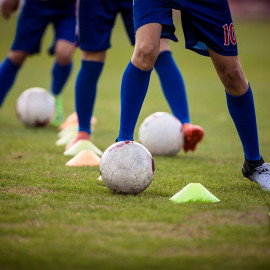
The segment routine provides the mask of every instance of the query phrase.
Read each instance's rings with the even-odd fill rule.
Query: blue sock
[[[6,95],[8,95],[7,94],[14,82],[18,71],[20,69],[21,65],[17,65],[13,64],[9,58],[7,58],[1,63],[0,70],[0,107],[1,107]]]
[[[241,140],[244,151],[245,158],[250,161],[255,161],[261,159],[259,148],[257,128],[255,110],[252,91],[250,86],[248,90],[245,94],[239,96],[235,96],[229,95],[226,91],[227,102],[228,108],[231,116],[235,124],[238,133]]]
[[[57,62],[55,62],[52,71],[52,80],[51,91],[53,95],[59,95],[61,92],[71,72],[72,68],[72,63],[71,63],[67,65],[61,65]]]
[[[75,88],[75,99],[76,111],[78,116],[79,126],[79,131],[83,131],[91,134],[91,130],[90,121],[92,116],[95,99],[96,95],[97,83],[101,73],[104,64],[103,62],[89,61],[82,60],[81,64],[81,68],[77,76]]]
[[[186,123],[190,123],[189,110],[184,81],[181,73],[179,69],[174,60],[170,51],[165,51],[160,53],[154,66],[158,74],[163,91],[172,112],[174,116],[180,120],[182,124]]]
[[[153,70],[147,71],[143,71],[134,66],[130,61],[123,75],[121,89],[121,109],[120,128],[119,135],[117,141],[122,141],[133,140],[134,131],[139,114],[147,91],[150,79],[151,71]]]

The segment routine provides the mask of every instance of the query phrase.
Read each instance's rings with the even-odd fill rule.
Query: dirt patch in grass
[[[4,193],[11,194],[13,193],[18,194],[24,196],[36,196],[41,194],[48,193],[52,192],[52,190],[47,188],[43,188],[30,186],[14,186],[6,189],[4,188],[0,191]]]
[[[111,237],[123,234],[124,235],[133,235],[133,236],[164,239],[174,239],[179,238],[183,239],[198,238],[205,238],[209,237],[210,233],[207,228],[197,227],[192,227],[185,225],[181,225],[177,226],[163,222],[139,222],[117,221],[113,222],[109,221],[92,221],[90,225],[78,226],[62,224],[60,226],[61,228],[70,230],[75,232],[79,234],[83,234],[91,232],[101,233],[109,235]]]
[[[217,211],[206,211],[202,213],[198,213],[195,215],[191,215],[189,221],[193,222],[196,220],[201,223],[202,223],[206,226],[217,225],[222,225],[245,226],[268,225],[269,223],[268,210],[265,208],[261,208],[248,211],[227,210]]]

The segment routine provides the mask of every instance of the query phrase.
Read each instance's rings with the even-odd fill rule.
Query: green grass
[[[15,116],[15,100],[23,90],[35,86],[50,88],[50,71],[53,61],[45,52],[52,39],[51,29],[47,30],[43,45],[43,54],[28,59],[0,112],[0,269],[227,269],[270,269],[270,254],[269,193],[261,191],[260,187],[244,179],[241,174],[243,155],[241,146],[232,122],[227,111],[224,90],[216,75],[210,59],[195,54],[184,49],[183,34],[177,21],[177,33],[181,42],[172,45],[175,58],[181,69],[186,82],[192,122],[204,126],[205,138],[195,153],[185,155],[182,151],[175,157],[165,158],[155,157],[156,172],[153,182],[147,190],[136,196],[113,195],[104,185],[96,180],[99,175],[99,168],[69,168],[64,165],[70,158],[63,156],[63,147],[55,147],[58,130],[49,127],[34,129],[25,128]],[[269,82],[270,50],[269,23],[235,22],[241,62],[253,88],[256,105],[261,151],[266,161],[270,160]],[[133,50],[129,44],[122,25],[118,22],[113,33],[112,47],[108,52],[106,65],[100,80],[95,115],[99,121],[94,130],[93,142],[103,150],[113,143],[117,135],[119,126],[120,102],[119,92],[122,74]],[[174,204],[168,199],[190,182],[199,182],[221,200],[218,204]],[[154,111],[170,111],[162,95],[156,73],[152,73],[151,84],[138,123]],[[0,59],[4,59],[15,33],[16,17],[9,22],[0,20]],[[77,50],[74,59],[74,69],[64,93],[64,107],[67,116],[74,111],[74,83],[80,63],[80,54]]]

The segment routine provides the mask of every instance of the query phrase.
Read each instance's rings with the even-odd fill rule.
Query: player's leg
[[[62,4],[62,8],[60,12],[57,3],[55,7],[53,2],[49,8],[54,16],[53,20],[55,32],[55,37],[54,46],[52,46],[52,51],[55,55],[55,61],[52,70],[52,74],[51,93],[55,96],[56,102],[56,107],[55,116],[51,123],[51,124],[56,126],[60,125],[63,119],[62,99],[61,95],[65,85],[70,75],[72,68],[72,58],[75,48],[75,44],[74,46],[76,40],[75,33],[76,24],[75,9],[74,3],[70,2],[71,3],[66,3]]]
[[[106,51],[110,46],[110,38],[116,15],[114,3],[110,1],[94,1],[80,0],[78,3],[78,44],[82,52],[81,63],[81,67],[78,73],[75,86],[75,105],[79,124],[77,137],[66,147],[67,149],[79,140],[88,140],[92,133],[90,121],[93,113],[97,89],[97,83],[102,71],[106,55]]]
[[[0,107],[1,107],[6,96],[8,92],[11,88],[16,78],[18,72],[20,68],[24,62],[27,57],[28,53],[24,51],[15,51],[11,50],[8,55],[6,59],[1,63],[0,68],[0,83],[1,81],[0,88]]]
[[[188,102],[186,93],[184,80],[179,68],[178,67],[173,58],[169,43],[169,40],[165,39],[161,39],[160,44],[160,52],[158,57],[155,63],[154,67],[159,77],[163,92],[171,109],[173,114],[184,124],[186,123],[190,123],[190,118],[189,113]]]
[[[42,19],[41,11],[38,7],[39,3],[30,1],[25,1],[20,14],[18,20],[15,38],[8,56],[2,63],[0,67],[0,107],[7,93],[10,89],[16,77],[18,71],[28,55],[31,54],[38,53],[40,46],[40,41],[48,22],[44,19]]]
[[[68,41],[64,40],[58,40],[55,45],[55,62],[52,71],[52,83],[51,90],[53,94],[53,95],[58,96],[57,95],[61,94],[63,88],[70,74],[72,67],[72,56],[75,49],[74,44]]]
[[[75,86],[75,105],[78,118],[79,125],[78,129],[78,133],[75,139],[71,143],[66,146],[66,149],[70,148],[75,143],[80,140],[89,140],[92,132],[91,129],[91,125],[90,121],[92,116],[96,97],[97,87],[98,80],[101,74],[103,67],[106,55],[106,51],[94,52],[82,51],[81,67],[78,73]]]
[[[270,190],[270,167],[265,163],[260,154],[257,129],[255,109],[252,90],[245,77],[241,66],[237,56],[222,56],[209,49],[209,52],[217,72],[226,90],[227,106],[235,125],[243,147],[245,158],[245,162],[242,169],[244,176],[258,183],[264,190]]]
[[[132,58],[123,75],[121,87],[121,108],[120,129],[117,141],[128,140],[133,140],[134,129],[146,94],[150,79],[151,72],[159,52],[160,38],[162,27],[159,23],[150,23],[139,28],[136,33],[136,40],[135,49]]]
[[[216,69],[217,73],[221,80],[226,90],[227,105],[231,116],[234,122],[243,146],[245,157],[248,161],[253,161],[255,162],[261,160],[261,157],[259,149],[258,136],[255,109],[251,87],[248,83],[245,77],[241,66],[237,56],[222,56],[209,49],[210,55]]]
[[[52,71],[52,77],[51,92],[54,96],[56,101],[56,106],[55,117],[50,124],[58,126],[62,122],[63,118],[63,110],[61,93],[68,79],[72,69],[72,56],[75,49],[74,44],[69,41],[60,39],[56,41],[55,46],[55,55],[56,59],[53,66]]]
[[[161,39],[160,46],[160,52],[154,67],[158,74],[163,91],[164,94],[173,114],[180,120],[183,125],[183,129],[185,140],[183,147],[184,151],[187,152],[190,150],[195,151],[197,145],[202,139],[204,135],[203,129],[199,126],[190,124],[190,120],[188,102],[186,92],[184,80],[180,71],[172,55],[168,39]]]
[[[255,111],[252,91],[250,86],[245,78],[243,71],[237,56],[237,42],[229,7],[228,1],[204,0],[206,1],[192,1],[188,2],[181,15],[183,28],[186,41],[186,47],[203,55],[210,55],[219,76],[226,90],[227,103],[230,114],[234,122],[242,144],[246,161],[243,167],[243,172],[245,176],[254,181],[259,183],[262,188],[270,190],[270,167],[265,164],[260,154],[259,147]]]
[[[7,58],[1,63],[0,68],[0,106],[0,108],[6,95],[9,90],[13,84],[14,80],[15,82],[16,75],[26,56],[23,52],[16,51],[14,52],[10,51],[10,52]],[[0,2],[0,9],[2,14],[5,19],[8,19],[13,12],[17,10],[19,4],[19,0],[11,2],[5,1]]]
[[[171,7],[165,7],[167,1],[162,1],[150,0],[146,1],[134,0],[133,5],[134,31],[136,34],[136,40],[135,49],[131,59],[123,75],[121,87],[121,113],[119,134],[117,140],[133,140],[134,130],[148,87],[150,78],[151,72],[159,53],[161,36],[177,40],[173,33],[175,29],[172,19],[172,11]]]

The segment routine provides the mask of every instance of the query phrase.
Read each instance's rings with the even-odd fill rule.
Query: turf
[[[183,35],[177,20],[177,32],[180,42],[172,45],[175,58],[181,69],[186,82],[192,122],[205,127],[205,138],[195,153],[185,154],[181,152],[175,157],[165,158],[155,157],[156,172],[153,182],[147,190],[136,196],[113,195],[101,182],[96,180],[99,175],[99,168],[69,168],[64,165],[70,158],[63,155],[63,147],[55,147],[58,130],[52,127],[32,129],[24,127],[15,116],[16,99],[23,90],[35,86],[50,88],[50,71],[54,60],[45,53],[52,40],[52,29],[48,29],[44,38],[41,55],[29,58],[22,70],[0,113],[0,269],[226,269],[270,269],[270,234],[269,211],[270,205],[269,192],[264,192],[256,185],[244,179],[241,174],[243,155],[240,143],[226,107],[224,90],[216,75],[210,59],[195,54],[184,49]],[[266,160],[270,161],[269,80],[270,54],[269,48],[270,38],[270,24],[266,22],[253,22],[235,21],[241,62],[253,88],[256,105],[261,151]],[[119,126],[120,101],[119,92],[122,74],[133,50],[129,44],[122,23],[118,21],[112,37],[112,48],[108,51],[107,60],[99,85],[95,114],[99,121],[94,130],[93,142],[104,151],[116,138]],[[220,199],[220,203],[206,204],[174,204],[168,199],[190,182],[199,182]],[[149,90],[138,123],[154,111],[169,111],[161,91],[157,76],[153,73]],[[0,19],[0,60],[4,58],[13,39],[16,21],[15,16],[8,23]],[[63,96],[66,116],[74,111],[74,83],[80,63],[80,54],[77,50],[74,59],[74,69]]]

